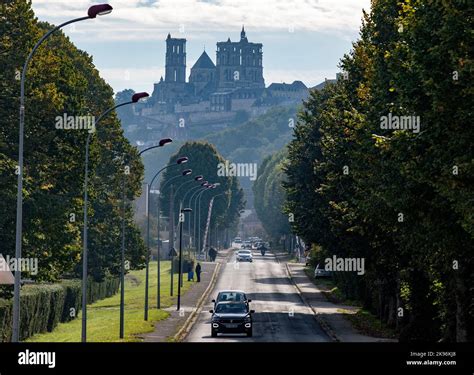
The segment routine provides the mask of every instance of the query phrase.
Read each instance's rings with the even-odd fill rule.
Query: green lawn
[[[144,322],[144,288],[145,270],[133,271],[126,276],[125,289],[125,336],[124,340],[119,340],[119,317],[120,293],[97,302],[88,306],[87,342],[104,342],[141,341],[136,335],[154,331],[154,322],[165,319],[169,316],[168,312],[156,309],[157,279],[157,266],[155,261],[150,265],[149,312],[149,320]],[[81,313],[71,322],[59,324],[53,332],[38,334],[28,339],[27,342],[81,342]],[[170,261],[161,261],[161,309],[165,308],[175,304],[178,284],[178,275],[174,274],[174,297],[170,297]],[[187,282],[187,275],[183,275],[184,285],[181,292],[187,291],[193,282]]]

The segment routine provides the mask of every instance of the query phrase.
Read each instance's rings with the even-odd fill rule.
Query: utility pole
[[[169,222],[169,245],[171,257],[171,279],[170,292],[170,296],[173,296],[173,291],[174,257],[174,185],[171,185],[170,190],[170,199]]]
[[[158,194],[157,201],[157,309],[161,308],[160,304],[161,294],[161,264],[160,243],[160,194]]]

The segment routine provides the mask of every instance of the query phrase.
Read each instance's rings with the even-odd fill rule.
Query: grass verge
[[[163,308],[169,307],[175,303],[176,297],[170,297],[170,261],[161,261],[161,310],[156,309],[157,285],[157,263],[150,263],[149,286],[149,316],[148,321],[144,321],[145,279],[145,270],[133,271],[126,275],[125,286],[125,335],[124,339],[119,339],[119,322],[120,292],[113,296],[96,302],[88,306],[87,338],[89,342],[131,342],[142,341],[137,335],[153,332],[155,322],[165,319],[170,315]],[[81,342],[81,313],[75,319],[67,323],[60,323],[53,332],[34,335],[26,342]],[[193,283],[188,281],[185,274],[182,292],[186,292]],[[178,275],[175,274],[173,280],[175,295],[178,287]]]
[[[321,291],[329,301],[333,303],[353,307],[350,309],[346,309],[342,308],[338,309],[351,323],[354,328],[360,333],[368,336],[381,338],[394,339],[398,337],[396,331],[380,321],[377,317],[367,310],[363,309],[360,302],[358,301],[347,299],[340,290],[330,278],[314,278],[314,270],[310,267],[305,267],[304,271],[309,278]]]

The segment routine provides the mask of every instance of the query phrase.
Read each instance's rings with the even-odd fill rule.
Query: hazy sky
[[[117,91],[127,88],[152,92],[154,83],[164,74],[165,42],[168,31],[173,37],[187,38],[187,79],[189,70],[205,48],[211,59],[215,62],[216,42],[228,40],[239,41],[242,24],[245,28],[249,41],[263,43],[264,78],[267,85],[273,82],[290,82],[301,79],[307,86],[313,86],[328,78],[334,78],[338,70],[337,66],[340,58],[351,49],[351,44],[358,36],[363,9],[369,10],[371,0],[121,0],[111,1],[114,11],[108,15],[66,27],[64,31],[78,47],[92,55],[102,77]],[[84,15],[88,7],[96,2],[77,0],[33,0],[33,7],[39,19],[57,24],[66,20]]]

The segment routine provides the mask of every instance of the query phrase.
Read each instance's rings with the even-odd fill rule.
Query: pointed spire
[[[246,38],[246,34],[245,32],[244,25],[242,25],[241,35],[241,39],[242,39]]]
[[[171,39],[171,36],[169,32],[167,38],[167,39]]]

